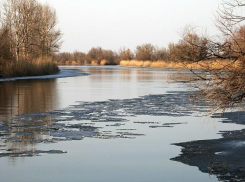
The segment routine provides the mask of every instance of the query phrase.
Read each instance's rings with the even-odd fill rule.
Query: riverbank
[[[182,69],[180,68],[195,69],[231,69],[239,67],[239,63],[228,60],[209,60],[201,61],[193,63],[188,62],[168,61],[158,60],[160,61],[151,61],[131,60],[122,60],[117,63],[111,63],[106,60],[98,61],[93,60],[90,64],[86,64],[84,65],[99,66],[106,66],[110,65],[114,66],[118,65],[123,66],[145,67],[165,68],[175,68]],[[59,66],[79,66],[79,64],[74,61],[75,62],[69,62],[66,64],[62,64]]]
[[[41,59],[34,59],[36,60],[32,60],[26,61],[27,60],[22,60],[18,62],[14,61],[8,61],[10,62],[5,61],[0,68],[0,78],[10,78],[17,77],[32,76],[36,76],[47,75],[56,74],[60,71],[56,63],[55,63],[50,59],[43,60]]]
[[[229,60],[207,60],[193,63],[187,62],[168,61],[160,61],[162,60],[156,61],[149,61],[131,60],[123,60],[119,62],[121,66],[127,66],[146,67],[150,67],[169,68],[179,68],[198,69],[221,69],[226,67],[232,68],[230,67],[235,68],[239,66],[239,63],[235,63]]]

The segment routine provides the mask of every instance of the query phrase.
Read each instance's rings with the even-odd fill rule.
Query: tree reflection
[[[51,118],[44,117],[42,118],[40,117],[35,120],[29,120],[21,121],[13,119],[16,115],[26,114],[30,113],[50,111],[56,109],[58,105],[59,96],[56,87],[56,79],[50,79],[46,80],[23,80],[12,82],[2,82],[0,86],[0,119],[4,124],[0,126],[0,134],[9,134],[1,136],[0,148],[4,148],[7,150],[11,149],[10,153],[11,152],[26,150],[33,150],[37,142],[33,142],[47,138],[48,137],[41,134],[45,131],[45,127],[49,126],[52,123]],[[3,145],[7,141],[7,146]]]
[[[58,99],[58,96],[56,92],[56,80],[52,79],[48,80],[23,80],[12,82],[2,82],[0,86],[0,120],[7,120],[15,115],[24,114],[35,112],[40,112],[50,110],[56,108],[56,103]]]

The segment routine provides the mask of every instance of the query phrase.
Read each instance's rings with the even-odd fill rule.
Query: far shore
[[[233,64],[235,63],[229,60],[207,60],[195,62],[174,61],[165,61],[161,60],[157,61],[149,61],[131,60],[123,60],[119,62],[121,66],[131,66],[146,67],[150,67],[169,68],[179,68],[198,69],[222,69],[231,65],[232,65],[233,69],[237,67],[239,63]]]
[[[118,65],[123,66],[127,66],[142,67],[146,67],[165,68],[178,68],[197,69],[215,69],[232,68],[230,67],[235,68],[239,66],[239,63],[235,63],[229,60],[206,60],[202,61],[194,62],[174,61],[167,61],[161,60],[155,61],[151,61],[145,60],[147,61],[137,60],[122,60],[118,62],[118,64],[113,63],[113,64],[105,60],[101,60],[103,61],[92,61],[91,64],[86,64],[84,65],[97,66],[109,66],[107,65],[114,66]],[[65,64],[59,64],[59,66],[85,66],[73,61],[72,62],[68,62]]]

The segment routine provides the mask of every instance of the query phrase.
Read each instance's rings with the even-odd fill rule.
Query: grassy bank
[[[120,63],[121,66],[129,66],[146,67],[150,67],[169,68],[179,68],[198,69],[221,69],[227,67],[227,69],[239,67],[239,63],[237,61],[234,65],[232,61],[226,60],[211,60],[201,61],[197,63],[182,62],[166,61],[148,61],[130,60],[122,60]]]
[[[47,75],[54,74],[59,72],[59,69],[57,65],[50,59],[43,60],[41,59],[38,59],[30,61],[25,61],[23,60],[18,62],[10,61],[4,63],[0,68],[0,77],[15,77],[30,76],[34,76]]]

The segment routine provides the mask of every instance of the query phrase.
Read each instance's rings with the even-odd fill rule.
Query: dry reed
[[[54,74],[59,72],[59,68],[58,67],[50,58],[43,60],[39,58],[31,61],[28,61],[22,60],[18,62],[10,61],[6,62],[0,69],[0,72],[6,77],[15,77],[28,76],[32,76],[47,75]]]
[[[107,60],[103,59],[102,61],[101,59],[100,65],[106,65],[107,64]]]
[[[128,66],[147,67],[154,67],[173,68],[179,68],[198,69],[208,69],[206,68],[213,69],[222,69],[225,67],[229,67],[232,65],[233,68],[235,68],[239,66],[239,62],[237,62],[233,64],[233,62],[229,60],[206,60],[195,63],[182,62],[170,61],[152,61],[154,62],[148,61],[130,60],[123,60],[119,62],[121,66]]]
[[[92,65],[96,66],[100,64],[99,63],[97,60],[92,60],[91,62],[91,66]]]

